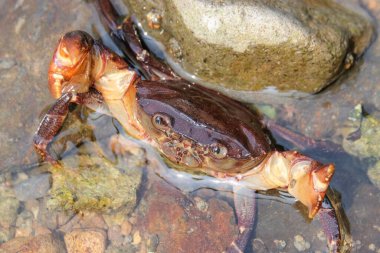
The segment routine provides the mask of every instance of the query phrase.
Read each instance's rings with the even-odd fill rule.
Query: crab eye
[[[156,114],[152,117],[152,122],[155,127],[160,130],[164,130],[162,131],[168,130],[171,126],[171,122],[170,118],[167,115],[159,114],[160,113]]]
[[[227,149],[225,146],[219,143],[213,143],[215,144],[211,144],[210,149],[211,153],[214,157],[218,159],[222,159],[226,157],[227,155],[228,150]]]

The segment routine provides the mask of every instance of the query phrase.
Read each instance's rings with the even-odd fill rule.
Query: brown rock
[[[160,182],[154,182],[139,207],[139,216],[136,226],[136,231],[139,231],[142,238],[147,238],[151,235],[157,235],[159,241],[156,252],[179,252],[181,248],[185,252],[222,252],[232,242],[234,237],[237,233],[237,228],[233,222],[230,221],[234,219],[234,210],[225,202],[214,198],[209,201],[207,211],[202,211],[197,208],[190,199],[174,188]],[[145,211],[145,215],[140,213]]]
[[[40,235],[33,237],[18,237],[11,240],[5,243],[0,246],[0,252],[15,253],[62,253],[66,252],[63,242],[59,238],[59,237],[52,234],[43,234],[45,235]]]
[[[105,251],[106,241],[106,233],[102,230],[81,230],[77,229],[65,235],[64,238],[66,244],[67,252],[70,253],[89,253],[87,252],[96,253],[101,253]]]
[[[121,233],[121,227],[117,225],[110,227],[107,232],[108,238],[108,239],[111,243],[112,244],[116,246],[121,246],[123,244],[124,238],[122,234]]]
[[[131,232],[132,230],[132,226],[130,222],[126,221],[124,221],[121,225],[121,232],[124,236],[128,236]]]

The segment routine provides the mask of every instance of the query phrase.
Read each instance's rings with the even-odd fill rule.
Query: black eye
[[[210,145],[210,149],[211,153],[215,158],[220,159],[221,159],[227,156],[228,151],[226,147],[223,145],[219,143],[215,143]]]
[[[170,118],[166,115],[158,113],[152,117],[152,122],[154,126],[158,129],[163,130],[167,130],[171,127],[171,123]]]

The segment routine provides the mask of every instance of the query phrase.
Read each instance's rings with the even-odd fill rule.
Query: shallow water
[[[138,192],[137,207],[127,214],[120,208],[111,212],[102,210],[95,215],[86,210],[79,218],[69,211],[45,210],[49,196],[40,196],[36,199],[19,200],[12,193],[19,183],[47,171],[47,166],[35,166],[37,157],[31,147],[32,137],[44,112],[52,103],[46,85],[47,67],[58,38],[68,30],[79,29],[94,33],[105,33],[94,28],[95,23],[93,8],[81,1],[7,1],[0,1],[0,24],[4,35],[0,40],[1,111],[0,118],[0,197],[4,197],[7,191],[7,199],[16,199],[18,206],[15,211],[4,214],[10,216],[0,219],[0,240],[6,241],[16,236],[32,236],[59,230],[62,236],[77,228],[100,229],[106,232],[108,252],[142,252],[152,249],[158,252],[220,252],[220,247],[227,246],[237,231],[232,204],[231,188],[217,192],[201,181],[169,179],[161,172],[157,172],[157,163],[151,161],[142,178],[143,187]],[[340,145],[343,140],[339,130],[356,104],[361,103],[366,112],[380,119],[380,43],[377,37],[364,56],[353,69],[320,94],[302,99],[275,99],[275,105],[266,99],[258,102],[262,104],[268,104],[276,111],[275,120],[288,128],[316,139],[329,139]],[[349,222],[354,245],[351,252],[380,251],[380,191],[368,178],[367,171],[379,158],[360,159],[344,153],[333,154],[310,151],[309,155],[322,162],[333,162],[336,166],[336,173],[331,184],[332,188],[341,195],[341,204]],[[276,196],[278,191],[258,195],[257,218],[252,242],[247,252],[297,252],[294,243],[296,234],[304,238],[303,246],[311,244],[305,252],[327,251],[318,221],[306,219],[306,210],[291,199]],[[108,149],[109,137],[123,131],[110,117],[101,115],[84,108],[76,108],[52,148],[60,157],[66,158],[89,154],[112,162],[121,163]],[[366,1],[367,5],[377,24],[380,19],[380,1]],[[125,167],[145,167],[129,155]],[[127,223],[132,224],[129,233],[120,229]],[[291,144],[278,140],[279,144],[291,149]],[[198,191],[192,182],[197,182],[204,188]],[[287,244],[283,248],[277,245],[281,239]],[[156,160],[155,155],[149,153],[150,160]],[[70,163],[71,168],[77,165]],[[153,243],[158,238],[159,243]]]

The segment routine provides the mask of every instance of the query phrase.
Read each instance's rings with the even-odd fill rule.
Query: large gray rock
[[[354,12],[330,0],[318,1],[312,0],[298,1],[288,0],[280,1],[258,0],[253,1],[243,0],[208,1],[204,0],[159,0],[155,1],[143,0],[125,0],[147,33],[159,42],[163,44],[170,58],[188,73],[198,78],[202,82],[213,86],[220,85],[225,88],[240,91],[254,91],[272,87],[281,91],[299,91],[309,93],[317,92],[330,83],[345,69],[352,65],[354,56],[361,55],[370,42],[373,32],[373,28],[368,17]]]

